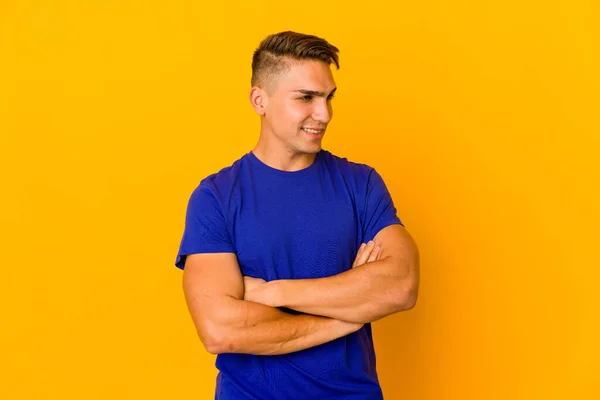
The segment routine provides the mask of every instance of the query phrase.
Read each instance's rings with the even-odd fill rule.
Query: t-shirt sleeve
[[[180,245],[175,264],[179,269],[184,269],[186,256],[191,254],[206,253],[235,252],[228,232],[226,220],[221,206],[214,192],[202,182],[193,192],[189,200],[186,213],[184,233]]]
[[[397,211],[390,194],[382,178],[375,169],[371,169],[368,176],[367,183],[367,188],[363,218],[364,240],[365,243],[373,239],[380,230],[392,224],[397,224],[404,225],[397,215]]]

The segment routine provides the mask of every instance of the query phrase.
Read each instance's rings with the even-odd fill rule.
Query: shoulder
[[[228,194],[232,192],[232,188],[236,185],[239,180],[243,170],[246,168],[247,160],[247,154],[246,154],[229,165],[201,179],[200,183],[196,187],[192,193],[192,197],[205,197],[208,195],[215,198],[220,202],[223,202]]]
[[[349,160],[348,158],[335,155],[326,150],[323,150],[323,157],[324,161],[328,166],[336,168],[345,178],[351,178],[359,183],[364,183],[369,180],[371,175],[375,170],[373,167],[367,164]]]
[[[218,192],[227,191],[238,182],[243,170],[247,168],[248,159],[247,161],[248,154],[246,154],[236,160],[230,165],[224,167],[218,171],[207,176],[202,179],[199,186],[212,189]]]

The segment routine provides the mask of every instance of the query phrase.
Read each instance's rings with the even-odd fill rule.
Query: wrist
[[[345,334],[350,334],[356,332],[362,328],[364,324],[360,323],[350,322],[346,321],[336,320],[337,323],[340,328]]]
[[[268,301],[270,306],[275,307],[285,307],[285,303],[283,297],[284,289],[283,291],[283,286],[285,286],[285,280],[275,280],[267,283],[268,288],[267,293]]]

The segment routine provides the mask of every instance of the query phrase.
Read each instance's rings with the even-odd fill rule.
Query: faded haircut
[[[252,65],[252,71],[251,86],[270,87],[274,77],[287,69],[294,61],[309,60],[321,61],[329,65],[334,64],[338,70],[339,68],[338,48],[332,45],[325,40],[316,36],[299,33],[291,31],[285,31],[267,36],[260,44],[253,54]]]

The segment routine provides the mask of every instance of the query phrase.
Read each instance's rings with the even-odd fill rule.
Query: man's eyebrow
[[[294,91],[296,92],[307,95],[310,95],[318,97],[325,97],[326,95],[324,92],[314,91],[302,89]],[[330,96],[334,94],[336,92],[337,88],[337,87],[333,89],[329,95]]]

